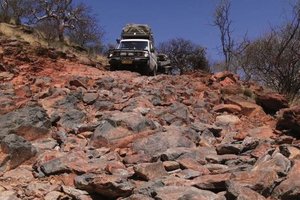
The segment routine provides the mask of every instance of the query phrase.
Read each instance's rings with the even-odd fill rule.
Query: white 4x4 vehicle
[[[111,69],[114,70],[121,68],[126,67],[132,68],[146,75],[156,75],[158,67],[157,54],[155,50],[154,45],[152,33],[150,27],[146,25],[134,24],[129,24],[124,27],[121,36],[121,40],[118,41],[117,48],[111,50],[108,57]]]

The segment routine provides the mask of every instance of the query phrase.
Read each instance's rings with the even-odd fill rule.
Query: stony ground
[[[0,36],[0,138],[1,142],[0,157],[0,200],[31,200],[35,199],[56,200],[99,200],[103,199],[150,200],[214,200],[237,199],[241,200],[268,199],[300,199],[300,106],[290,108],[285,98],[278,94],[270,92],[255,84],[242,82],[236,75],[225,72],[212,75],[198,72],[190,75],[174,76],[160,75],[153,77],[142,76],[137,73],[125,71],[112,72],[81,64],[72,53],[65,53],[43,48],[31,47],[28,43]]]

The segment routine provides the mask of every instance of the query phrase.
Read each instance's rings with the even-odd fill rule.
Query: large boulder
[[[30,142],[26,141],[23,137],[15,135],[16,134],[10,134],[5,137],[1,142],[1,155],[0,166],[0,170],[3,171],[9,170],[17,167],[24,162],[29,159],[33,157],[37,153],[36,149],[32,146]]]
[[[166,171],[162,162],[158,162],[156,163],[145,163],[139,164],[135,166],[134,165],[134,170],[136,175],[144,180],[148,181],[154,179],[163,177],[168,175],[167,171]]]
[[[272,155],[267,154],[259,159],[257,161],[254,166],[253,170],[260,171],[262,171],[266,169],[269,169],[276,172],[280,176],[286,176],[291,167],[291,161],[280,153],[278,152],[277,152]]]
[[[222,174],[206,175],[195,178],[192,182],[193,186],[194,186],[200,189],[216,191],[222,191],[226,190],[226,182],[230,180],[231,176],[231,174],[229,173],[224,173],[226,174]]]
[[[251,117],[257,117],[261,118],[265,116],[266,115],[261,106],[257,105],[255,102],[250,99],[236,95],[231,95],[233,96],[225,97],[224,96],[224,100],[226,104],[234,104],[240,106],[241,110],[241,112],[240,113],[246,116]]]
[[[63,127],[68,130],[76,130],[79,126],[80,125],[84,122],[86,118],[86,114],[82,111],[75,109],[70,109],[65,112],[63,112],[60,119],[58,123]]]
[[[0,138],[2,138],[9,134],[15,134],[23,137],[28,140],[33,140],[42,137],[49,132],[51,125],[49,118],[46,112],[42,107],[38,106],[28,106],[12,112],[0,116]]]
[[[166,187],[162,187],[155,189],[154,194],[154,198],[157,199],[166,200],[185,199],[192,199],[199,200],[203,199],[208,200],[217,200],[219,196],[214,193],[206,190],[201,190],[194,187],[182,186],[164,186]]]
[[[266,198],[260,194],[249,188],[241,186],[242,185],[236,184],[234,183],[229,181],[227,186],[227,190],[226,197],[227,199],[231,199],[248,200],[265,200]]]
[[[276,198],[277,199],[298,199],[300,195],[300,172],[299,174],[300,168],[300,161],[298,160],[296,160],[294,165],[290,171],[286,179],[277,186],[274,190],[272,196]]]
[[[297,133],[300,132],[300,106],[296,106],[294,107],[280,110],[279,114],[278,115],[277,129],[280,130],[287,130],[293,133]]]
[[[132,112],[113,112],[104,117],[103,118],[100,125],[96,129],[93,134],[91,138],[91,143],[94,147],[98,147],[109,146],[118,142],[131,135],[137,134],[144,131],[154,129],[155,127],[154,123],[150,120],[138,113]]]
[[[83,174],[85,175],[77,176],[75,179],[75,186],[79,189],[85,190],[92,193],[97,193],[110,199],[116,199],[120,197],[127,197],[131,195],[134,189],[133,184],[126,179],[123,178],[115,175],[97,174]]]
[[[276,180],[277,181],[279,177],[276,171],[274,171],[271,169],[263,169],[263,170],[243,171],[233,173],[231,177],[231,181],[244,187],[248,187],[253,190],[259,193],[267,196],[269,195],[276,184]]]
[[[133,142],[133,149],[137,152],[141,151],[145,153],[146,154],[154,156],[154,155],[158,155],[166,151],[167,149],[179,147],[184,147],[191,148],[195,147],[195,144],[189,138],[184,135],[184,130],[179,127],[169,126],[171,127],[166,127],[166,132],[159,132],[150,136],[139,139]]]
[[[287,108],[289,107],[287,99],[283,96],[277,93],[271,92],[269,93],[260,93],[256,94],[256,103],[262,107],[266,113],[273,114],[274,114],[278,111],[283,108]]]

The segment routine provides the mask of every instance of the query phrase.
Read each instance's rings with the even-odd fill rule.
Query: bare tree
[[[56,21],[50,18],[51,19],[46,19],[38,23],[35,27],[38,32],[40,37],[43,38],[47,43],[48,41],[48,45],[54,41],[58,38],[58,34],[57,25]]]
[[[100,51],[103,46],[102,43],[102,39],[104,35],[104,32],[102,28],[97,25],[97,21],[95,17],[89,14],[90,12],[89,13],[85,13],[81,16],[81,20],[74,24],[74,28],[69,31],[67,31],[67,36],[69,37],[70,41],[79,45],[86,48],[96,50],[98,49]]]
[[[166,42],[160,43],[158,47],[158,51],[167,55],[168,55],[171,61],[171,65],[179,68],[184,72],[190,71],[197,70],[209,71],[208,62],[206,57],[206,53],[204,48],[199,45],[197,45],[190,41],[182,38],[177,38]]]
[[[234,47],[234,41],[232,37],[232,31],[231,27],[232,21],[230,18],[230,12],[231,4],[230,0],[220,0],[219,4],[216,8],[214,14],[214,18],[213,25],[217,27],[219,29],[220,33],[220,37],[222,49],[222,52],[224,56],[225,60],[225,65],[226,70],[229,70],[233,55]]]
[[[1,17],[3,22],[18,24],[18,25],[21,24],[21,18],[27,17],[29,14],[31,9],[30,8],[31,4],[30,4],[29,0],[0,0],[0,5]]]
[[[247,47],[243,55],[241,63],[245,73],[248,77],[261,82],[281,93],[286,94],[289,99],[292,100],[300,95],[300,0],[298,4],[294,5],[294,12],[293,19],[284,26],[278,29],[274,29],[266,36],[255,41]]]
[[[9,17],[8,0],[1,0],[0,3],[0,20],[3,22],[9,22]]]
[[[35,23],[41,22],[45,20],[51,19],[55,21],[57,25],[57,29],[58,35],[60,41],[64,41],[64,35],[66,30],[69,29],[74,29],[76,25],[77,24],[82,22],[86,20],[87,19],[83,17],[87,15],[88,11],[89,12],[86,6],[83,4],[74,5],[73,1],[71,0],[32,0],[33,2],[33,16],[32,21]]]

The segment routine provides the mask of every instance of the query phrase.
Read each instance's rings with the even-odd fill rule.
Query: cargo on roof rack
[[[148,25],[142,24],[127,24],[123,29],[121,34],[121,38],[124,39],[146,39],[154,41],[153,40],[153,35],[151,29]]]

